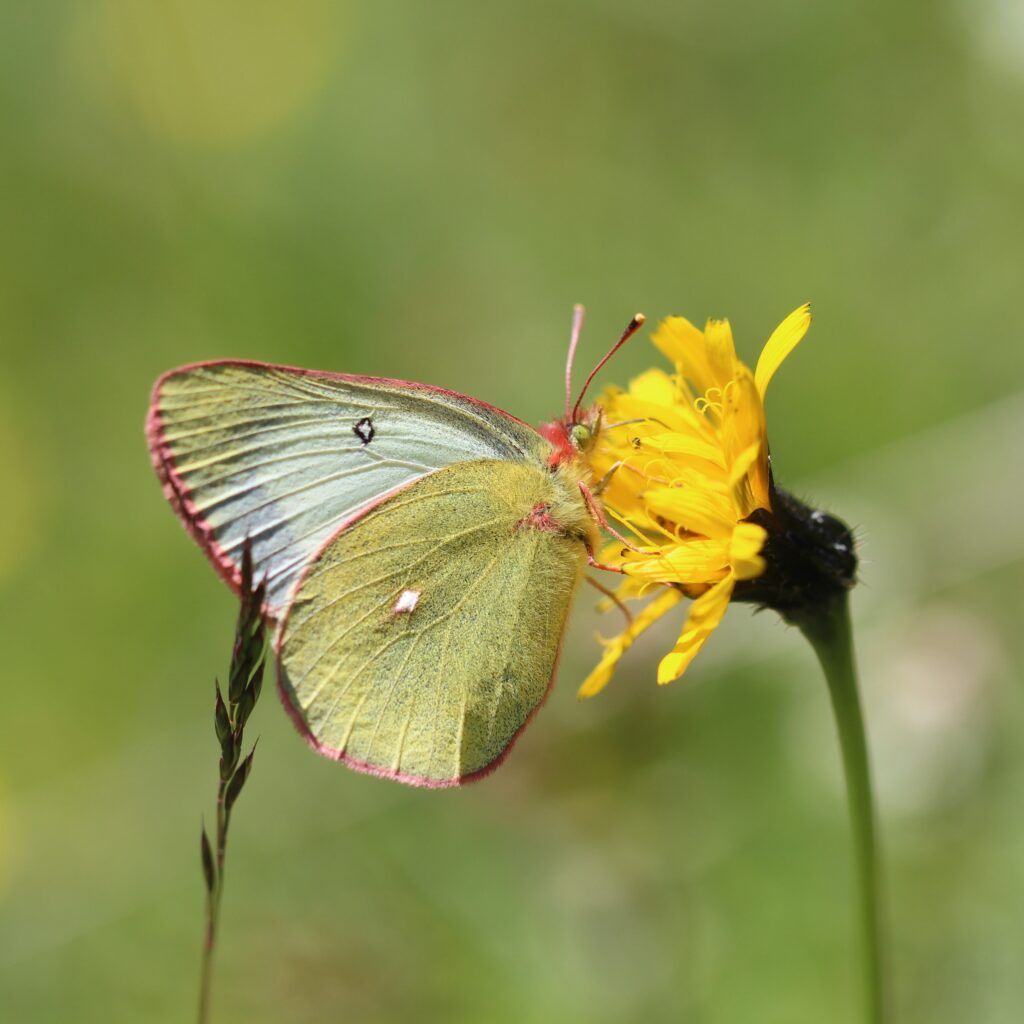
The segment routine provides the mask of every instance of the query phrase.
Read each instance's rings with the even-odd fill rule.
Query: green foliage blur
[[[588,304],[580,365],[592,364],[633,314],[729,317],[750,362],[774,324],[806,298],[816,313],[810,335],[773,382],[768,417],[778,480],[859,525],[864,566],[855,606],[869,729],[881,797],[898,1020],[934,1024],[1020,1021],[1024,1007],[1024,703],[1020,689],[1024,379],[1019,297],[1024,208],[1024,22],[1013,0],[884,3],[532,0],[517,4],[215,0],[57,0],[0,6],[0,1020],[30,1023],[188,1021],[194,1012],[203,905],[197,839],[215,787],[212,681],[227,670],[236,603],[169,512],[148,462],[142,427],[150,384],[162,369],[223,355],[427,381],[479,396],[533,422],[557,413],[572,302]],[[846,818],[826,691],[798,634],[737,607],[682,683],[660,690],[653,672],[678,620],[636,646],[606,694],[580,705],[574,691],[596,655],[595,630],[615,631],[582,592],[555,693],[498,774],[461,792],[423,792],[357,775],[308,751],[267,689],[248,728],[261,744],[232,828],[214,1009],[217,1022],[272,1022],[854,1024],[859,1016]],[[601,378],[623,381],[660,358],[638,339]]]

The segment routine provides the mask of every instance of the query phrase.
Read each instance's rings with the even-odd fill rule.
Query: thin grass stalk
[[[216,809],[216,830],[212,845],[203,822],[201,826],[200,854],[205,888],[205,914],[199,989],[198,1024],[209,1024],[214,958],[219,931],[225,872],[226,846],[233,808],[251,771],[256,743],[245,757],[240,757],[244,746],[244,728],[261,692],[265,661],[265,634],[261,611],[265,595],[265,583],[253,587],[251,546],[247,540],[243,550],[240,587],[241,601],[232,650],[226,701],[223,696],[219,682],[215,680],[214,728],[220,748]]]

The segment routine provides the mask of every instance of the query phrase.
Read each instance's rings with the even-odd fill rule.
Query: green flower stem
[[[797,624],[812,646],[822,667],[828,685],[842,753],[858,885],[860,927],[863,946],[866,1019],[871,1024],[883,1024],[887,1017],[876,824],[865,730],[857,684],[848,601],[845,592],[825,607],[799,617]]]

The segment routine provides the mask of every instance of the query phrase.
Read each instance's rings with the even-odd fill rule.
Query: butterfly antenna
[[[647,318],[641,313],[637,313],[631,320],[616,343],[608,351],[591,372],[587,378],[571,412],[571,416],[574,421],[579,413],[580,406],[591,382],[610,359],[640,328]]]
[[[584,305],[576,304],[573,309],[573,318],[566,365],[565,380],[566,391],[565,406],[565,413],[567,420],[571,412],[572,392],[572,386],[571,382],[574,359],[582,328],[585,312]]]

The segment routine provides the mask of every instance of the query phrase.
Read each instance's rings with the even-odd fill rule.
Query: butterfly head
[[[572,371],[574,358],[583,322],[584,310],[580,304],[575,307],[565,375],[566,388],[565,411],[564,416],[542,427],[541,433],[553,447],[549,462],[553,468],[565,462],[586,456],[596,443],[601,428],[601,408],[597,406],[586,409],[581,406],[588,388],[594,378],[604,365],[618,350],[645,322],[645,316],[639,313],[634,316],[618,340],[598,363],[588,376],[574,403],[572,397]]]
[[[572,423],[568,430],[568,435],[573,447],[581,453],[586,453],[593,445],[596,438],[596,430],[590,425],[584,422]]]
[[[552,450],[549,460],[549,465],[554,468],[562,464],[585,456],[592,450],[600,434],[602,413],[600,407],[596,406],[589,409],[580,410],[569,416],[560,418],[544,425],[539,429],[542,436],[550,443]]]

